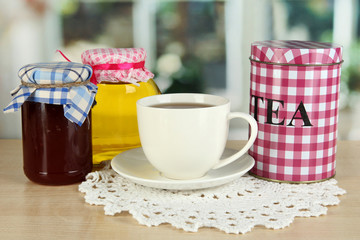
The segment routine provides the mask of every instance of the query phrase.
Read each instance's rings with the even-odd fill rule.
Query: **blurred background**
[[[124,48],[133,47],[144,47],[148,54],[146,66],[156,74],[155,80],[163,93],[178,92],[202,92],[215,94],[227,97],[232,101],[232,110],[248,112],[250,71],[250,46],[253,41],[273,39],[290,40],[305,40],[333,42],[343,45],[345,62],[342,67],[338,139],[360,139],[360,125],[356,119],[360,119],[360,47],[359,0],[195,0],[25,0],[0,0],[0,105],[2,109],[11,101],[10,93],[19,83],[17,72],[21,66],[29,63],[49,61],[65,61],[55,50],[60,49],[72,61],[81,62],[80,55],[86,49],[102,47]],[[21,138],[21,130],[20,113],[4,114],[0,112],[0,138]],[[232,122],[229,139],[247,139],[247,132],[245,123]]]

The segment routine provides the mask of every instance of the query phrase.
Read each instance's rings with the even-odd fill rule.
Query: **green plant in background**
[[[179,92],[194,93],[200,93],[204,92],[204,83],[201,72],[201,61],[193,57],[185,60],[182,67],[176,72],[171,75],[170,78],[172,80],[172,84],[165,91],[165,93],[175,93]]]
[[[208,88],[219,88],[218,83],[222,81],[225,86],[225,40],[223,28],[223,12],[224,3],[216,1],[161,1],[157,6],[157,12],[156,16],[157,26],[157,53],[159,58],[168,54],[175,54],[181,59],[182,65],[178,70],[171,73],[167,72],[170,85],[164,92],[169,93],[185,92],[194,93],[199,93],[206,92]],[[210,74],[209,68],[216,70],[217,74]],[[169,61],[168,65],[173,65]],[[157,69],[162,74],[161,69]]]
[[[333,23],[333,0],[311,0],[293,1],[285,0],[284,2],[287,7],[289,16],[288,23],[290,27],[296,26],[300,24],[307,26],[311,40],[315,41],[319,41],[323,38],[323,34],[327,32],[332,31]]]
[[[346,90],[348,94],[360,94],[360,40],[352,45],[350,50],[349,53],[349,61],[342,70],[341,81],[343,82],[343,86],[347,89],[343,89],[345,92]]]

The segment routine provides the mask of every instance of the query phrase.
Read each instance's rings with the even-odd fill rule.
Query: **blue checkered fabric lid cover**
[[[89,81],[93,71],[89,65],[71,62],[52,62],[50,63],[43,63],[29,64],[21,68],[18,74],[21,81],[23,83],[11,92],[13,99],[9,105],[4,109],[4,113],[17,111],[25,101],[31,101],[64,106],[64,116],[69,120],[81,126],[88,114],[94,101],[97,90],[97,86]],[[51,87],[41,87],[42,84],[55,84],[58,86]],[[61,84],[71,84],[65,87],[61,86]]]

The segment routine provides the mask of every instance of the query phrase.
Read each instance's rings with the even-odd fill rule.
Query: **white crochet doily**
[[[87,174],[86,180],[80,184],[79,190],[85,194],[86,203],[97,205],[104,205],[105,215],[114,215],[127,210],[140,224],[148,226],[157,226],[164,223],[168,223],[183,230],[195,232],[201,227],[213,227],[229,233],[247,233],[256,225],[261,225],[273,229],[280,229],[290,225],[296,217],[305,217],[318,216],[326,214],[328,205],[337,205],[340,201],[338,196],[347,192],[337,186],[337,181],[333,179],[322,182],[310,184],[291,184],[270,182],[255,178],[247,174],[232,182],[222,186],[199,190],[179,191],[158,189],[146,187],[133,183],[119,175],[111,169],[105,169]]]

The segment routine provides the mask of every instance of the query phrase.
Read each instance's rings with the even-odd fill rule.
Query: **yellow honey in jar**
[[[93,159],[93,164],[98,164],[103,161],[111,159],[121,152],[133,148],[140,147],[140,140],[138,130],[136,107],[136,101],[141,98],[161,93],[154,81],[151,79],[146,82],[139,82],[140,86],[127,83],[117,83],[103,82],[98,84],[98,92],[96,96],[96,100],[97,104],[92,108],[92,123]]]
[[[152,95],[160,94],[160,91],[153,80],[154,74],[145,67],[146,52],[144,48],[98,48],[85,50],[81,56],[83,63],[91,66],[94,72],[89,80],[99,88],[95,99],[97,104],[92,108],[92,136],[93,158],[93,164],[98,164],[106,160],[111,160],[118,154],[129,149],[140,147],[140,139],[138,131],[136,104],[137,100]]]

